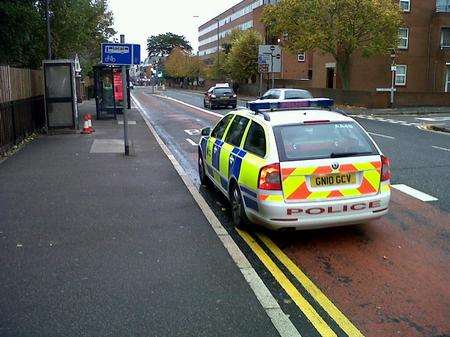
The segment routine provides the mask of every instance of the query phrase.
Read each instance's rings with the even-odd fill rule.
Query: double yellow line
[[[317,312],[314,308],[303,296],[295,286],[265,251],[257,241],[248,232],[237,229],[238,234],[239,234],[273,276],[311,323],[321,336],[326,337],[337,337],[337,335]],[[321,291],[301,270],[298,266],[294,264],[278,246],[273,241],[263,234],[257,232],[256,235],[279,261],[300,283],[309,294],[327,313],[348,336],[353,337],[365,337],[343,314]]]

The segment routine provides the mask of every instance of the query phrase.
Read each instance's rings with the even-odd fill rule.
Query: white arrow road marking
[[[437,201],[438,199],[432,196],[422,192],[403,184],[399,184],[395,185],[392,185],[392,187],[398,190],[415,198],[425,202],[432,201]]]
[[[187,129],[183,131],[185,132],[189,135],[194,136],[194,135],[198,135],[200,134],[200,130],[196,129]]]

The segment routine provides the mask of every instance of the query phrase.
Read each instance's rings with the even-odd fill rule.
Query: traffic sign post
[[[127,66],[130,66],[134,64],[140,64],[140,45],[132,44],[125,44],[125,35],[120,35],[121,44],[113,43],[101,43],[101,53],[102,63],[106,65],[118,66],[122,66],[123,101],[124,108],[123,111],[124,139],[125,155],[130,156],[128,136],[128,127],[126,110],[128,109],[128,96]]]

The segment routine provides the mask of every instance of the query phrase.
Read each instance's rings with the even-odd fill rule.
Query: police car
[[[232,221],[235,226],[244,227],[251,223],[278,230],[317,228],[361,223],[381,217],[388,212],[390,196],[390,162],[366,131],[354,120],[344,114],[332,110],[333,100],[319,98],[270,102],[255,101],[248,104],[248,108],[234,111],[224,116],[213,129],[209,128],[202,129],[198,152],[199,178],[204,185],[213,184],[230,200]]]

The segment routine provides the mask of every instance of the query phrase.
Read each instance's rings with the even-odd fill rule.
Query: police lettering
[[[326,213],[329,214],[345,213],[349,212],[360,211],[367,209],[372,209],[381,207],[381,200],[373,201],[367,203],[357,203],[349,205],[335,206],[322,207],[302,208],[291,208],[287,209],[287,215],[292,215],[304,213],[310,215],[318,215]]]

